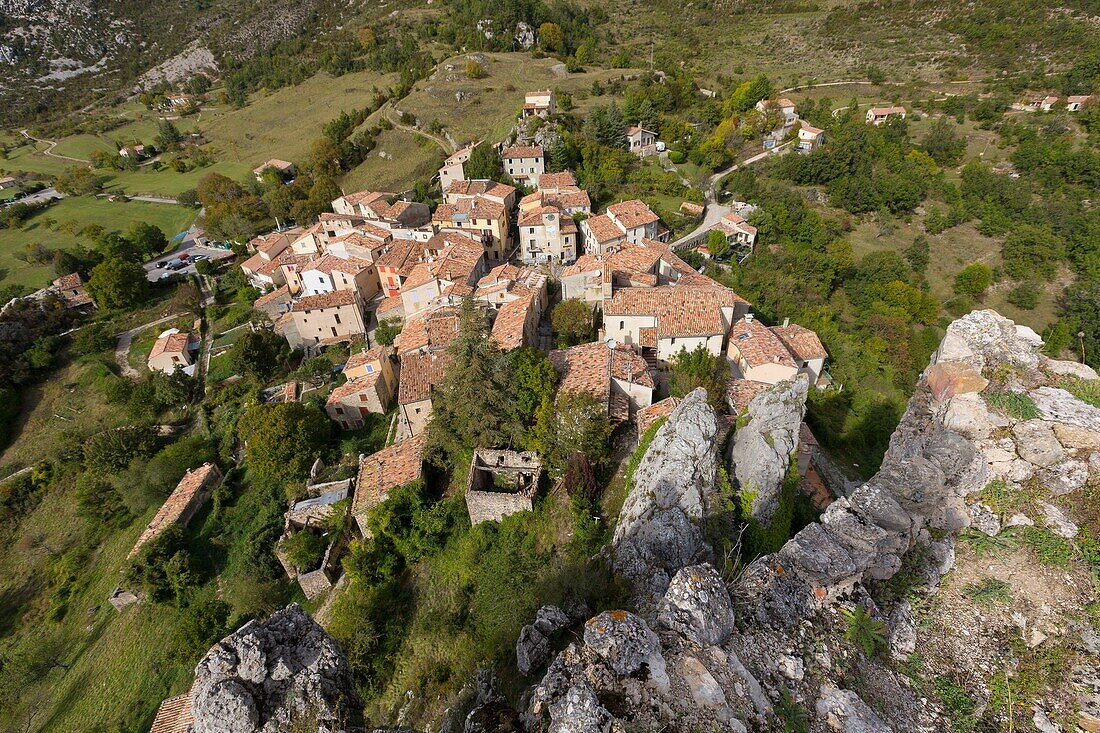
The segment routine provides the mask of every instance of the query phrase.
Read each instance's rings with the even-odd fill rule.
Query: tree
[[[148,281],[144,269],[137,263],[116,258],[111,258],[93,267],[85,288],[99,308],[105,310],[130,308],[144,300],[148,293]]]
[[[1024,280],[1036,276],[1050,281],[1056,276],[1058,263],[1065,258],[1065,241],[1047,227],[1028,224],[1022,224],[1015,227],[1007,236],[1002,249],[1005,272],[1015,279]]]
[[[1042,291],[1038,285],[1031,281],[1025,281],[1015,286],[1007,295],[1007,301],[1011,304],[1024,310],[1032,310],[1037,307],[1039,302]]]
[[[144,222],[135,222],[131,227],[126,237],[142,255],[142,259],[147,259],[159,254],[167,248],[168,241],[163,231],[157,226]]]
[[[594,336],[594,322],[592,309],[583,301],[570,298],[559,302],[552,311],[551,320],[554,331],[557,336],[557,342],[559,349],[578,344],[590,342]]]
[[[468,79],[480,79],[486,76],[485,70],[481,64],[473,59],[469,59],[465,65],[465,74]]]
[[[322,536],[309,530],[301,530],[294,533],[283,541],[282,548],[291,564],[301,572],[316,569],[320,564],[328,544]]]
[[[523,430],[512,410],[515,391],[506,354],[489,338],[485,312],[468,295],[463,302],[460,318],[460,333],[448,349],[448,354],[453,361],[433,393],[431,421],[429,427],[429,446],[444,456],[453,458],[472,448],[505,446],[516,443]]]
[[[966,147],[966,141],[955,134],[954,128],[946,117],[940,117],[933,125],[928,134],[922,142],[923,149],[941,166],[956,165],[961,159]]]
[[[554,23],[546,22],[540,25],[538,29],[538,36],[539,42],[544,50],[553,53],[560,51],[564,46],[564,35],[560,26]]]
[[[158,131],[155,138],[156,146],[159,150],[168,151],[177,149],[183,138],[182,134],[172,121],[164,119],[159,121],[158,126]]]
[[[567,467],[571,456],[575,453],[581,453],[593,464],[598,463],[607,457],[609,450],[608,442],[612,429],[605,405],[588,393],[567,393],[559,396],[556,402],[546,397],[539,408],[535,425],[532,429],[528,441],[531,448],[539,453],[544,466],[551,475],[560,476]]]
[[[915,273],[920,276],[923,277],[927,269],[930,258],[930,248],[929,243],[926,237],[922,235],[918,235],[913,242],[904,252],[905,258]]]
[[[552,397],[558,380],[557,372],[547,357],[540,352],[530,347],[524,347],[512,353],[512,372],[516,391],[515,404],[516,415],[522,424],[527,425],[533,421],[537,410],[544,400]]]
[[[300,403],[254,405],[246,410],[238,422],[237,431],[239,438],[246,443],[246,454],[250,470],[262,476],[290,481],[306,479],[314,462],[319,456],[330,434],[330,423],[326,415],[316,407]]]
[[[401,319],[389,319],[381,321],[375,331],[374,336],[375,340],[380,344],[386,346],[392,345],[397,335],[401,332],[403,325]]]
[[[114,347],[116,340],[110,329],[104,323],[95,322],[84,325],[73,337],[73,348],[79,355],[90,355],[106,351]]]
[[[955,292],[961,295],[968,295],[974,297],[978,297],[982,295],[992,282],[992,271],[986,264],[978,262],[974,262],[966,266],[956,275],[954,287]]]
[[[69,196],[75,196],[88,195],[102,190],[103,178],[97,175],[89,167],[74,166],[54,179],[54,186],[57,191]]]
[[[78,477],[76,485],[77,512],[94,525],[117,528],[127,525],[133,517],[113,483],[101,474],[89,470]]]
[[[726,384],[729,378],[729,368],[726,358],[722,355],[714,355],[704,346],[700,345],[690,352],[683,348],[673,357],[671,365],[670,389],[673,396],[684,397],[696,388],[702,387],[706,389],[709,401],[719,409],[724,409],[726,398]]]
[[[708,251],[713,258],[718,259],[727,254],[730,248],[729,242],[725,234],[721,231],[714,229],[709,232],[707,238],[707,247]]]
[[[260,330],[250,331],[239,337],[230,349],[228,356],[230,362],[238,373],[255,378],[264,383],[277,373],[282,366],[289,350],[285,339],[270,331]]]
[[[494,145],[483,142],[475,147],[471,153],[468,161],[464,164],[463,169],[468,179],[473,180],[483,179],[498,180],[503,176],[503,167],[499,152]]]

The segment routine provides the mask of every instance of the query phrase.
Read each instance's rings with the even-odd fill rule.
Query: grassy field
[[[208,166],[181,173],[166,169],[155,171],[147,167],[142,167],[135,171],[121,171],[113,173],[106,185],[106,190],[124,192],[130,195],[150,194],[155,195],[174,196],[188,189],[194,189],[202,178],[211,173],[217,173],[240,181],[251,175],[252,166],[226,161],[221,161]]]
[[[88,160],[93,152],[102,152],[112,154],[118,149],[112,144],[97,135],[84,134],[71,136],[60,140],[52,152],[58,155]]]
[[[347,192],[367,189],[400,192],[409,189],[418,179],[427,179],[434,175],[444,158],[443,150],[434,142],[424,137],[398,129],[384,131],[378,138],[376,147],[361,165],[347,173],[341,180],[341,186]]]
[[[199,121],[199,125],[220,159],[248,165],[248,170],[271,158],[299,161],[307,155],[312,142],[320,136],[323,125],[344,111],[365,107],[373,98],[375,89],[384,90],[392,85],[396,77],[366,71],[335,77],[321,73],[297,86],[285,88],[269,94],[255,96],[245,109],[208,113]]]
[[[135,222],[147,222],[157,225],[169,237],[188,228],[196,216],[196,210],[182,206],[135,201],[123,203],[88,197],[64,199],[34,217],[20,229],[0,229],[0,284],[19,284],[34,288],[43,286],[55,277],[50,266],[27,263],[16,257],[25,251],[28,245],[42,244],[50,248],[70,248],[83,240],[76,233],[87,225],[96,224],[110,230],[126,231]],[[75,222],[74,234],[57,229],[67,222]],[[45,219],[53,218],[57,223],[53,229],[45,227]]]
[[[0,160],[0,170],[7,173],[18,172],[36,173],[52,177],[63,173],[76,164],[72,161],[48,157],[38,153],[38,149],[35,145],[27,144],[9,151],[5,159]]]

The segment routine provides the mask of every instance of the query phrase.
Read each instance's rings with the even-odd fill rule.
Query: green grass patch
[[[952,729],[956,733],[969,733],[974,730],[978,720],[976,715],[977,705],[974,699],[955,681],[943,675],[936,677],[933,681],[933,686],[936,693],[943,705]]]
[[[989,406],[1018,420],[1028,420],[1038,418],[1042,415],[1029,395],[1013,392],[1004,392],[1002,393],[985,393],[985,398]]]
[[[206,382],[211,385],[216,384],[236,374],[236,372],[227,354],[222,353],[212,355],[210,359],[206,376]]]
[[[1037,481],[1032,480],[1022,485],[1016,485],[1000,479],[995,479],[982,490],[979,497],[981,502],[986,504],[995,512],[1000,515],[1011,515],[1022,511],[1032,506],[1037,499],[1042,495],[1042,488]]]
[[[170,238],[189,227],[197,215],[197,210],[181,206],[137,201],[122,202],[92,197],[77,197],[64,199],[38,213],[19,229],[0,229],[0,285],[15,284],[36,288],[49,283],[56,275],[50,266],[26,262],[18,257],[30,248],[40,244],[52,249],[70,249],[81,243],[90,246],[90,242],[78,233],[87,225],[98,225],[107,230],[126,231],[133,223],[146,222],[156,225]],[[50,219],[54,222],[50,228],[46,226]]]
[[[1046,566],[1065,569],[1069,567],[1076,554],[1075,546],[1068,541],[1043,528],[1035,527],[1023,527],[1010,530],[1013,536],[1017,537],[1024,546],[1031,550],[1038,562]]]
[[[992,605],[998,603],[1008,603],[1012,602],[1011,587],[1007,582],[994,578],[987,578],[979,583],[973,583],[966,585],[963,589],[962,593],[975,602],[984,605]]]
[[[1088,380],[1070,376],[1066,376],[1059,380],[1057,386],[1067,391],[1082,401],[1095,407],[1100,408],[1100,380]]]
[[[51,152],[60,156],[89,160],[93,152],[102,152],[111,154],[116,153],[118,148],[112,144],[95,135],[87,134],[80,134],[61,139]]]

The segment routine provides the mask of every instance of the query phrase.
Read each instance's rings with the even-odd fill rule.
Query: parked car
[[[169,261],[165,260],[162,260],[155,263],[155,267],[158,269],[162,269],[166,267]]]
[[[180,260],[185,262],[189,259],[189,255],[190,256],[188,252],[182,252],[179,257]]]
[[[177,271],[187,266],[187,262],[180,261],[176,260],[167,265],[167,269],[173,271]]]
[[[164,272],[159,276],[158,281],[164,281],[172,279],[174,277],[174,273],[168,272]]]
[[[191,262],[196,262],[209,259],[208,255],[202,254],[198,254],[191,258]]]

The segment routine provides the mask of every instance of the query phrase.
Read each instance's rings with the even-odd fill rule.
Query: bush
[[[1007,294],[1007,301],[1011,304],[1024,310],[1033,310],[1038,305],[1042,291],[1038,285],[1032,282],[1028,281],[1017,285]]]
[[[956,275],[954,289],[957,294],[978,297],[982,295],[992,282],[992,270],[983,263],[975,262],[966,266]]]
[[[668,158],[671,163],[679,165],[684,163],[687,158],[684,152],[677,150],[668,150]]]
[[[324,556],[328,543],[324,538],[313,532],[306,530],[301,530],[294,533],[283,541],[282,548],[290,562],[301,572],[318,568]]]

